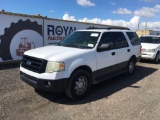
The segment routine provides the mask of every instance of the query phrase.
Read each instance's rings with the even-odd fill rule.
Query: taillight
[[[140,53],[142,53],[142,46],[140,46]]]

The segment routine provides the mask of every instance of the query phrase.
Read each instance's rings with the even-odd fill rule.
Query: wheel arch
[[[133,59],[135,62],[136,64],[137,60],[137,59],[135,55],[132,55],[129,60]]]
[[[83,66],[80,66],[76,68],[71,72],[70,77],[74,74],[75,71],[80,70],[84,70],[88,72],[91,78],[91,84],[93,80],[92,81],[93,75],[92,74],[92,70],[89,66],[85,65],[81,65]]]
[[[157,49],[156,55],[158,55],[159,60],[160,58],[160,51],[158,50]],[[156,56],[155,57],[156,59]]]

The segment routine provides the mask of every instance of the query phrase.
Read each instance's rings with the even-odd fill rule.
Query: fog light
[[[50,87],[51,86],[51,82],[47,81],[44,82],[45,87]]]

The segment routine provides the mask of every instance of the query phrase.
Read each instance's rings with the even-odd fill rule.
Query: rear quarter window
[[[114,47],[115,49],[128,47],[129,46],[126,38],[122,32],[112,32],[112,36],[114,43]]]
[[[136,33],[134,32],[126,32],[126,33],[130,40],[132,45],[134,46],[139,45],[140,45],[140,40]]]

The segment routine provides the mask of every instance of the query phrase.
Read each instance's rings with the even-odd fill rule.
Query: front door
[[[110,44],[110,45],[109,49],[98,52],[98,50],[96,54],[97,64],[97,68],[96,75],[97,79],[105,78],[110,74],[112,74],[116,69],[116,65],[115,67],[117,55],[117,50],[115,49],[113,49],[113,41],[112,36],[110,32],[106,32],[105,34],[104,32],[99,43],[98,47],[105,44]]]

